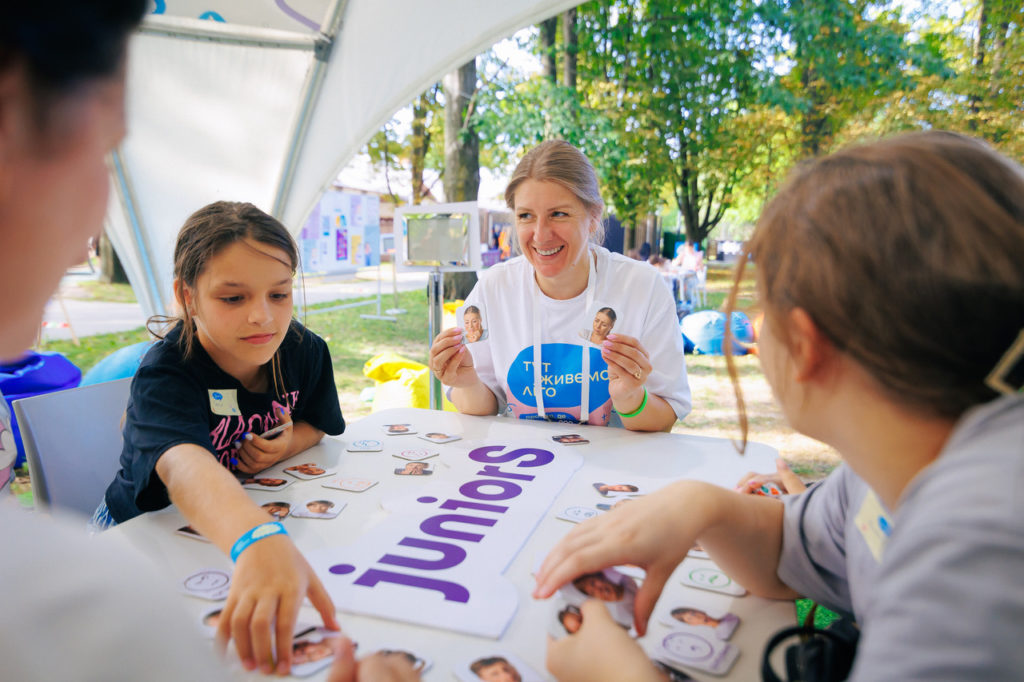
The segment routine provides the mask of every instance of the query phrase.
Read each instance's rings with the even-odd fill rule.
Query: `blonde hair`
[[[578,149],[564,140],[550,140],[544,142],[527,152],[517,165],[505,190],[505,198],[508,208],[515,210],[515,190],[526,180],[550,181],[558,183],[570,191],[582,204],[598,225],[589,239],[598,245],[604,242],[604,226],[601,220],[604,207],[595,170],[587,157]]]
[[[757,263],[758,290],[765,309],[765,325],[782,319],[792,308],[804,309],[827,340],[867,371],[892,400],[927,416],[954,419],[971,407],[998,396],[984,381],[1024,326],[1024,170],[981,141],[957,134],[935,131],[902,135],[871,144],[849,148],[799,167],[764,211],[744,253]],[[732,356],[726,357],[737,398],[744,445],[747,432],[745,409]],[[727,305],[730,321],[747,257],[740,261]],[[773,324],[772,330],[786,343],[785,330]],[[726,349],[731,349],[731,329],[727,326]]]

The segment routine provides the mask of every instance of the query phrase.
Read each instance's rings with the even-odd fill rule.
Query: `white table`
[[[293,458],[290,463],[316,462],[338,469],[339,474],[377,478],[381,483],[361,494],[323,488],[320,480],[298,481],[278,492],[249,491],[259,504],[279,499],[296,504],[319,495],[348,503],[344,511],[333,521],[288,517],[283,521],[298,547],[305,552],[348,543],[386,517],[380,501],[414,493],[427,481],[446,476],[445,458],[460,456],[484,443],[545,439],[556,456],[570,448],[550,441],[552,434],[581,433],[592,442],[570,447],[584,457],[584,463],[555,500],[505,574],[519,588],[520,606],[504,635],[498,641],[345,612],[345,603],[335,603],[345,632],[366,647],[402,644],[429,656],[433,663],[424,680],[453,680],[452,667],[470,657],[504,649],[514,653],[545,675],[544,661],[550,606],[529,597],[534,583],[531,570],[554,543],[573,527],[554,515],[570,505],[592,506],[601,500],[592,487],[597,470],[622,471],[621,483],[631,478],[698,479],[730,487],[747,471],[774,472],[775,449],[751,442],[745,455],[739,455],[729,440],[660,433],[641,434],[615,428],[558,424],[403,408],[379,412],[351,424],[342,436],[325,438],[321,444]],[[730,640],[741,652],[727,679],[758,680],[760,660],[765,642],[777,629],[794,623],[793,603],[764,600],[755,596],[734,597],[685,587],[674,578],[669,581],[657,608],[664,609],[671,602],[689,601],[737,614],[742,622]],[[144,515],[102,534],[111,542],[127,542],[151,556],[172,585],[201,568],[231,568],[230,560],[210,544],[188,539],[174,532],[185,520],[173,509]],[[394,476],[393,469],[405,462],[390,455],[404,449],[431,445],[411,435],[384,436],[383,423],[412,423],[421,433],[436,431],[461,434],[462,440],[437,446],[441,456],[433,458],[436,471],[433,477]],[[384,441],[382,453],[347,453],[345,444],[369,438]],[[185,605],[197,618],[215,604],[183,596]],[[664,636],[670,629],[654,618],[644,642]],[[315,611],[307,604],[300,615],[304,620],[319,622]],[[695,679],[723,679],[693,671]],[[325,672],[310,679],[325,679]]]

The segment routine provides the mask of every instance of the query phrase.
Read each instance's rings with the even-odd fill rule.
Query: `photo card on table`
[[[314,462],[307,462],[289,466],[284,469],[284,472],[301,480],[310,480],[335,474],[337,470]]]
[[[347,503],[321,498],[313,498],[306,501],[296,507],[292,513],[293,517],[317,519],[335,519],[345,507]]]
[[[567,604],[580,606],[588,599],[593,598],[603,601],[615,621],[634,635],[633,624],[634,604],[638,586],[634,579],[612,568],[607,569],[579,576],[559,589],[560,594]]]
[[[510,652],[498,650],[482,655],[478,655],[460,664],[455,665],[454,674],[460,682],[477,682],[493,680],[517,680],[521,682],[544,682],[545,678],[535,671],[524,661]]]
[[[382,451],[383,447],[382,441],[374,439],[362,439],[351,442],[345,449],[349,452],[377,452]]]
[[[425,476],[434,474],[434,470],[431,463],[410,461],[406,463],[404,467],[394,468],[394,474],[401,476]]]
[[[352,492],[362,492],[376,485],[379,481],[375,479],[362,477],[346,476],[339,477],[327,480],[322,483],[323,487],[342,490]]]
[[[187,595],[211,601],[220,601],[226,598],[230,589],[231,573],[225,570],[216,568],[206,568],[192,573],[183,580],[180,586],[181,591]]]
[[[293,483],[292,479],[285,478],[263,477],[251,477],[239,479],[242,487],[250,490],[277,491],[284,489]]]

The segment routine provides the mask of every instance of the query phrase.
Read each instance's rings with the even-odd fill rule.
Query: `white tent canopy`
[[[131,43],[128,79],[128,136],[112,160],[113,193],[106,228],[143,308],[150,315],[170,311],[174,239],[185,218],[197,208],[219,199],[249,201],[279,217],[296,235],[321,194],[350,159],[395,112],[446,73],[518,30],[578,4],[575,0],[156,0],[156,14],[150,15]]]

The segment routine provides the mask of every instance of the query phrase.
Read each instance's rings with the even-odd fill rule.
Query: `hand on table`
[[[615,622],[602,602],[594,599],[584,602],[581,608],[583,619],[580,629],[575,633],[558,640],[549,641],[546,664],[549,671],[561,682],[617,682],[625,679],[640,682],[648,680],[662,682],[666,679],[653,665],[642,648]]]
[[[314,572],[287,535],[282,534],[264,538],[246,548],[238,557],[227,601],[222,611],[216,639],[222,651],[232,637],[242,665],[249,671],[257,667],[264,673],[287,674],[291,667],[293,633],[299,609],[306,596],[319,612],[327,629],[339,630],[333,603]]]
[[[536,577],[535,598],[548,598],[560,587],[578,576],[621,564],[632,564],[645,568],[646,576],[636,596],[634,607],[634,622],[639,636],[645,634],[647,622],[664,585],[678,564],[684,559],[696,536],[688,527],[689,520],[696,516],[676,509],[686,498],[677,491],[678,483],[661,489],[657,492],[579,524],[556,545],[545,559]]]
[[[480,380],[474,368],[472,356],[463,341],[463,330],[455,327],[442,332],[436,336],[429,350],[429,366],[434,375],[446,386],[461,388],[477,385]]]
[[[737,483],[736,490],[743,494],[752,494],[765,484],[773,484],[780,488],[784,494],[797,494],[806,490],[807,486],[792,471],[783,458],[776,458],[777,473],[773,474],[760,474],[753,472],[749,472]]]
[[[617,408],[621,405],[627,408],[623,411],[629,413],[637,409],[642,401],[644,384],[653,370],[648,353],[637,338],[615,333],[608,335],[601,345],[601,357],[608,363],[609,373],[609,393]]]
[[[262,438],[257,434],[247,433],[243,438],[236,442],[235,456],[238,460],[237,469],[245,473],[256,473],[266,469],[291,455],[290,449],[294,430],[293,426],[289,426],[280,433],[267,439]],[[278,406],[279,425],[285,424],[292,425],[291,415],[284,409]]]
[[[387,655],[379,652],[358,661],[355,658],[355,648],[350,639],[343,638],[335,655],[335,660],[329,672],[328,682],[414,682],[422,678],[405,656]]]

